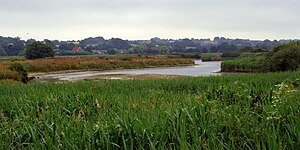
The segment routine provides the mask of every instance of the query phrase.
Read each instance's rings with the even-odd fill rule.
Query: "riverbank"
[[[241,58],[238,58],[230,60],[226,60],[222,62],[221,67],[221,72],[243,72],[247,73],[260,72],[264,72],[265,67],[264,64],[263,57],[245,57]]]
[[[187,66],[195,64],[191,59],[177,58],[143,58],[133,57],[135,58],[127,57],[118,57],[114,58],[102,57],[57,57],[59,58],[54,58],[34,60],[21,59],[3,60],[0,61],[0,79],[10,79],[19,81],[22,77],[17,71],[9,69],[12,64],[19,64],[32,75],[32,73],[44,73],[64,71],[68,72],[76,70],[77,71],[97,70],[100,71],[108,70],[125,69],[150,68],[160,67],[183,66]]]
[[[124,58],[117,58],[95,57],[71,57],[69,58],[67,57],[65,58],[46,59],[40,60],[26,60],[25,62],[21,62],[29,72],[51,72],[55,71],[74,70],[105,70],[124,69],[143,68],[148,67],[169,66],[173,66],[192,65],[193,61],[189,59],[175,58],[132,58],[128,57]]]

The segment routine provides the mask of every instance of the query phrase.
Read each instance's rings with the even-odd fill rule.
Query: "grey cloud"
[[[294,0],[189,0],[106,0],[24,0],[0,0],[0,16],[1,20],[0,29],[0,34],[6,36],[15,35],[24,30],[32,31],[32,36],[39,38],[41,33],[45,36],[55,36],[54,30],[58,31],[57,38],[65,38],[64,34],[80,38],[78,35],[86,36],[93,33],[100,35],[123,37],[133,38],[140,37],[148,38],[155,34],[171,38],[176,37],[178,38],[183,35],[208,37],[217,36],[213,34],[224,34],[224,36],[238,36],[244,38],[299,38],[300,32],[298,28],[300,25],[300,19],[297,18],[300,13],[300,1]],[[77,35],[75,35],[73,30],[81,30],[77,31]]]

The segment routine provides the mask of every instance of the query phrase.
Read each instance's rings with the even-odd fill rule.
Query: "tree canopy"
[[[0,35],[0,46],[4,49],[0,51],[2,51],[2,55],[5,55],[3,54],[10,56],[18,55],[20,52],[24,50],[24,41],[22,40],[18,37],[14,38],[8,37],[1,37]]]
[[[55,54],[52,48],[49,44],[46,44],[42,42],[34,42],[31,44],[27,45],[25,53],[25,57],[29,59],[33,59],[49,57],[54,57]]]
[[[217,37],[213,39],[196,39],[192,38],[176,39],[163,39],[156,37],[149,40],[125,40],[118,38],[105,39],[100,36],[96,37],[91,37],[81,40],[71,40],[65,41],[44,39],[44,43],[50,44],[54,51],[58,52],[60,51],[71,50],[75,47],[80,47],[87,51],[97,53],[101,50],[105,50],[106,51],[110,50],[117,49],[125,53],[139,54],[143,53],[147,54],[170,53],[205,53],[209,52],[222,53],[228,51],[235,51],[239,49],[244,48],[242,51],[247,52],[254,52],[264,50],[270,50],[275,46],[284,43],[290,42],[292,40],[276,40],[272,41],[268,40],[260,41],[261,40],[238,39],[232,39],[221,37]],[[0,49],[0,55],[7,56],[24,55],[24,49],[27,45],[31,44],[37,40],[33,39],[29,39],[26,41],[22,40],[18,37],[13,38],[11,37],[4,37],[0,36],[0,46],[4,49]],[[164,46],[167,46],[162,49],[160,49]],[[136,48],[137,45],[141,47]],[[168,47],[169,51],[166,51]]]
[[[0,45],[0,56],[6,56],[7,54],[3,47]]]
[[[289,71],[289,70],[293,71],[298,69],[300,65],[300,41],[296,42],[292,42],[279,45],[273,48],[274,49],[270,51],[267,56],[266,59],[267,66],[270,71]]]

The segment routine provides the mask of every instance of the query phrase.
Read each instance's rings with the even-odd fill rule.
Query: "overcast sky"
[[[101,36],[107,39],[113,37],[119,37],[125,39],[149,39],[153,37],[170,38],[176,39],[181,38],[212,38],[216,36],[222,36],[230,38],[271,39],[300,39],[300,0],[0,0],[0,36],[10,36],[15,37],[19,36],[23,39],[33,38],[38,39],[58,39],[62,40],[81,39],[88,37]]]

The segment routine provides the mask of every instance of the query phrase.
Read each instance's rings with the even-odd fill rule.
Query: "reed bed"
[[[266,69],[264,65],[265,65],[265,62],[264,62],[262,57],[246,57],[244,58],[234,59],[230,60],[226,60],[222,62],[221,67],[221,71],[226,72],[260,72],[267,71],[264,69]]]
[[[111,58],[105,57],[59,57],[51,59],[30,60],[22,59],[6,59],[0,60],[0,80],[7,79],[21,81],[19,80],[23,77],[15,71],[9,69],[10,64],[19,63],[24,66],[25,69],[29,72],[52,72],[57,71],[78,70],[102,70],[125,69],[141,68],[154,67],[174,66],[191,65],[195,63],[189,59],[175,58],[143,58],[133,57],[135,58],[127,57],[115,57],[117,58],[109,57]]]
[[[53,71],[74,70],[105,70],[120,69],[139,68],[150,67],[165,66],[169,66],[188,65],[193,64],[193,61],[188,59],[173,58],[113,58],[93,57],[71,57],[67,58],[45,59],[41,60],[27,61],[23,62],[23,63],[29,72],[49,72]]]
[[[16,71],[14,71],[9,69],[9,63],[5,62],[6,63],[1,63],[1,60],[0,63],[0,80],[10,80],[21,81],[22,79],[22,75],[20,74]]]
[[[188,77],[169,79],[130,80],[109,80],[54,83],[48,83],[12,84],[0,83],[0,149],[141,149],[298,149],[300,145],[300,72],[250,74],[204,77]]]

